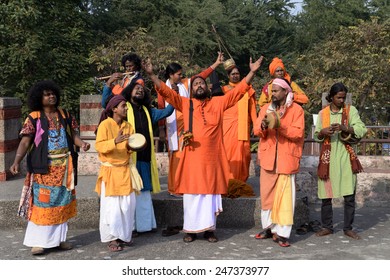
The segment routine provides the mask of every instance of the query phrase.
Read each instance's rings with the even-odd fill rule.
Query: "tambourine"
[[[146,147],[147,141],[146,143],[146,139],[143,134],[138,133],[134,133],[129,137],[128,141],[129,147],[130,145],[131,150],[136,151],[141,151]]]
[[[280,127],[280,118],[278,113],[274,111],[273,112],[267,113],[268,127],[268,128],[273,129]]]
[[[359,143],[361,139],[362,138],[358,138],[354,135],[356,134],[348,134],[346,137],[344,133],[340,133],[340,135],[339,133],[340,139],[343,143],[351,145],[355,145]]]

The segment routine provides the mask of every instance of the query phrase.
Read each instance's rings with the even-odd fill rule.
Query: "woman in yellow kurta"
[[[108,246],[111,252],[123,250],[123,246],[131,242],[136,201],[131,182],[131,174],[129,166],[129,162],[131,158],[131,151],[128,142],[128,138],[134,131],[132,126],[126,121],[127,113],[126,99],[121,95],[117,95],[111,98],[102,114],[101,121],[98,127],[95,147],[99,154],[99,159],[101,163],[95,190],[100,195],[100,234],[102,242],[109,242]]]
[[[250,125],[256,121],[257,117],[256,109],[255,92],[251,85],[249,89],[245,94],[238,102],[238,103],[224,112],[223,121],[223,137],[224,145],[230,168],[233,178],[244,182],[248,179],[251,156],[250,145]],[[241,74],[237,66],[228,71],[229,84],[222,87],[223,94],[226,94],[237,86],[241,79]]]

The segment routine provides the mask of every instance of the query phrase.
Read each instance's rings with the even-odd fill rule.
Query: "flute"
[[[95,77],[96,80],[106,80],[110,78],[111,78],[112,75],[108,76],[100,77]],[[134,75],[135,72],[133,70],[132,72],[128,72],[122,73],[122,77],[126,75]]]

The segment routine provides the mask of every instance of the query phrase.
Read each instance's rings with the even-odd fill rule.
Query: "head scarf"
[[[284,73],[284,78],[290,82],[291,82],[291,78],[289,74],[287,72],[284,65],[282,60],[277,57],[274,57],[272,61],[269,66],[270,75],[273,76],[274,76],[275,72],[278,67],[281,67],[283,69]]]
[[[98,126],[104,120],[108,118],[110,111],[123,101],[126,102],[126,99],[121,95],[114,95],[109,101],[106,106],[105,110],[102,111]]]
[[[290,107],[293,102],[293,94],[292,89],[288,83],[284,80],[279,78],[275,78],[272,82],[272,85],[274,85],[274,84],[279,86],[286,90],[288,92],[286,100],[286,106],[289,107]]]

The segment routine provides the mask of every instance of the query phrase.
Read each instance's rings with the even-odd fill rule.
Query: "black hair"
[[[241,77],[242,73],[239,67],[238,66],[234,66],[234,67],[228,70],[227,69],[227,74],[230,75],[233,70],[236,69],[237,69]]]
[[[173,74],[179,71],[180,70],[182,70],[182,66],[179,64],[174,62],[167,65],[165,72],[165,75],[164,75],[166,79],[169,79],[171,74]]]
[[[123,67],[125,68],[125,64],[127,60],[128,61],[133,62],[136,68],[136,71],[140,71],[141,69],[141,58],[136,54],[134,53],[130,53],[123,56],[121,62]]]
[[[55,107],[57,108],[59,106],[60,102],[60,98],[61,90],[59,86],[54,82],[50,80],[42,80],[33,85],[30,89],[28,93],[28,106],[31,111],[40,111],[43,109],[42,100],[44,90],[52,90],[56,97],[56,102]]]
[[[328,95],[326,96],[326,100],[330,103],[332,102],[332,98],[339,92],[343,91],[343,92],[347,93],[348,91],[347,87],[342,83],[340,82],[333,84]]]
[[[121,94],[130,104],[131,102],[131,95],[133,90],[137,84],[139,85],[141,85],[137,83],[132,81],[131,83],[122,90]],[[151,103],[152,101],[150,93],[144,86],[144,97],[140,105],[141,105],[145,106],[149,111],[151,108]]]

